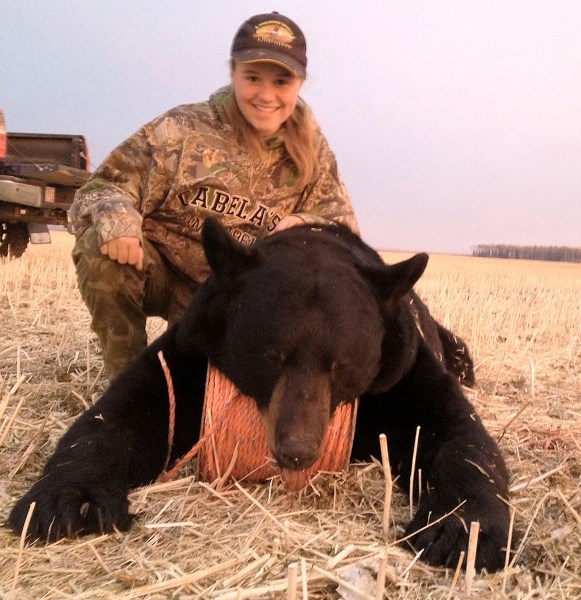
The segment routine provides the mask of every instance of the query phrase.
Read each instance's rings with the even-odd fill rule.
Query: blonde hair
[[[287,153],[296,168],[297,183],[302,187],[306,187],[313,178],[318,168],[317,125],[310,109],[300,97],[293,112],[285,122],[284,145]],[[259,156],[264,154],[263,138],[245,118],[238,107],[235,97],[233,88],[231,88],[225,99],[224,108],[231,125],[240,144],[244,146]],[[231,69],[235,69],[235,61],[231,61]]]

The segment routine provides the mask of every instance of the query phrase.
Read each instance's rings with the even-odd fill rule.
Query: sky
[[[228,60],[232,37],[241,23],[250,16],[275,10],[295,19],[307,37],[308,75],[301,94],[311,107],[336,156],[355,209],[363,238],[377,249],[467,254],[478,244],[581,246],[581,0],[566,0],[251,0],[2,0],[0,27],[0,101],[8,131],[83,134],[89,145],[93,167],[97,167],[109,151],[144,124],[178,104],[203,101],[229,80]]]

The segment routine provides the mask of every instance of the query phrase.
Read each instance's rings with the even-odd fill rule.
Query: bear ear
[[[387,265],[383,268],[371,270],[367,270],[365,274],[379,294],[382,299],[387,300],[389,299],[398,300],[410,291],[424,272],[430,257],[425,253],[420,253],[404,261],[391,265]]]
[[[233,238],[222,224],[215,217],[208,217],[205,221],[202,228],[202,244],[209,265],[214,275],[220,279],[227,279],[244,269],[253,266],[256,262],[256,254],[250,247],[242,245]]]

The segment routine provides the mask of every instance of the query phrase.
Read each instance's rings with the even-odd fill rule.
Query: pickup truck
[[[85,138],[81,135],[29,133],[14,133],[6,131],[3,113],[0,109],[0,256],[21,257],[29,243],[50,243],[49,225],[68,227],[67,211],[71,204],[76,190],[86,182],[90,174],[90,164],[89,153]]]

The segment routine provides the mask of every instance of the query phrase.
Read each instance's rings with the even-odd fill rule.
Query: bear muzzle
[[[298,470],[302,470],[311,466],[320,456],[323,440],[323,436],[320,437],[309,434],[300,436],[294,435],[286,436],[276,442],[273,454],[278,464],[281,469]]]
[[[306,377],[301,373],[298,377],[294,374],[283,376],[276,384],[268,407],[263,411],[269,448],[281,469],[300,470],[308,468],[320,457],[330,417],[331,395],[329,377]]]

